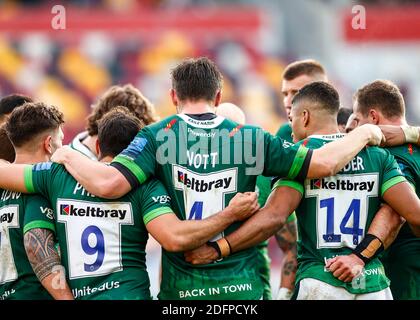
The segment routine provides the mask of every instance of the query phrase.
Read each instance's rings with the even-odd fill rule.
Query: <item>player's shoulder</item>
[[[171,115],[159,121],[144,127],[141,131],[145,131],[156,132],[163,129],[171,129],[175,124],[181,120],[177,115]]]
[[[310,149],[317,149],[330,142],[334,141],[334,139],[330,138],[330,136],[313,135],[306,138],[295,143],[295,146],[303,146]]]
[[[167,192],[165,187],[161,181],[157,179],[152,177],[153,178],[150,178],[135,189],[130,192],[128,196],[133,197],[136,199],[142,199],[149,198],[155,195],[167,195]]]
[[[51,207],[50,202],[43,196],[39,194],[22,194],[22,198],[25,204],[25,206],[33,205],[42,207],[46,209]]]
[[[50,162],[43,162],[37,163],[32,166],[32,170],[35,172],[39,172],[46,171],[57,173],[58,172],[63,172],[67,170],[65,169],[64,165],[63,165],[49,161]]]
[[[417,145],[409,144],[405,144],[403,145],[387,148],[387,149],[391,154],[397,157],[398,157],[413,161],[420,161],[420,149]]]

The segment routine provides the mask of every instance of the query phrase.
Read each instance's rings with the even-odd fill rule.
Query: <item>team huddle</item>
[[[281,127],[275,137],[259,127],[246,124],[245,114],[235,105],[222,103],[222,74],[209,58],[185,59],[172,70],[170,97],[178,113],[158,122],[152,103],[131,85],[112,87],[99,98],[88,120],[87,131],[77,135],[69,146],[62,146],[64,117],[57,108],[21,95],[7,96],[1,100],[0,161],[0,299],[152,300],[146,262],[146,245],[150,234],[162,247],[161,274],[159,299],[255,300],[272,299],[267,241],[273,234],[285,256],[277,299],[364,300],[420,299],[420,199],[420,144],[419,129],[406,124],[404,99],[398,88],[390,81],[378,80],[363,86],[354,95],[353,113],[348,112],[343,123],[339,96],[319,63],[312,60],[297,61],[286,68],[283,75],[282,91],[289,122]]]

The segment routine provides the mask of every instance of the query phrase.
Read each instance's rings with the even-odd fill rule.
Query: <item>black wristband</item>
[[[231,255],[233,253],[232,250],[231,244],[230,243],[226,237],[223,239],[225,239],[229,247],[230,253]]]
[[[222,255],[221,250],[217,242],[208,241],[206,244],[212,247],[217,251],[218,255],[217,260],[221,259]]]
[[[375,258],[384,250],[384,246],[382,242],[379,238],[372,234],[366,234],[364,238],[359,244],[353,251],[353,255],[354,254],[364,261],[365,265]]]

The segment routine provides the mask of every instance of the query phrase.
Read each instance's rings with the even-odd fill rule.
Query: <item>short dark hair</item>
[[[0,101],[0,123],[3,123],[7,118],[6,116],[10,114],[15,108],[20,106],[27,102],[33,102],[32,98],[29,97],[21,94],[12,94],[2,98]]]
[[[45,104],[41,102],[32,103],[27,103],[13,110],[5,126],[8,136],[14,147],[21,147],[30,141],[38,135],[45,132],[59,128],[64,123],[63,114],[56,107]]]
[[[123,151],[132,141],[140,130],[144,127],[144,123],[130,112],[127,108],[120,106],[115,108],[103,116],[101,120],[98,123],[98,137],[99,145],[102,157],[109,156],[114,157]]]
[[[368,115],[370,109],[377,109],[387,118],[399,118],[405,116],[405,104],[403,96],[397,86],[389,80],[377,80],[370,83],[357,90],[354,96],[354,98],[357,102],[359,112],[366,116]]]
[[[121,106],[125,107],[139,119],[147,125],[156,122],[158,119],[155,112],[155,108],[151,102],[136,88],[130,84],[122,86],[112,86],[102,95],[94,105],[92,113],[88,117],[87,122],[88,120],[87,130],[90,136],[97,135],[98,133],[98,121],[108,112],[114,108]]]
[[[221,73],[214,62],[206,57],[202,57],[198,58],[190,58],[184,60],[171,71],[172,81],[172,87],[175,91],[178,98],[182,101],[190,100],[193,101],[203,100],[210,101],[214,100],[218,92],[222,87],[223,78]]]
[[[32,98],[29,97],[21,94],[12,94],[2,98],[0,101],[0,115],[8,114],[12,112],[15,108],[20,106],[27,102],[33,102]]]
[[[317,75],[326,75],[325,71],[322,65],[316,60],[309,59],[307,60],[302,60],[294,62],[288,65],[284,70],[282,78],[289,81],[294,79],[302,75],[314,76]]]
[[[5,126],[0,126],[0,159],[3,159],[8,161],[9,162],[13,162],[15,159],[15,151],[13,146],[10,140],[4,127]]]
[[[326,82],[321,81],[317,81],[306,85],[301,89],[298,92],[294,97],[291,104],[295,104],[301,101],[305,100],[309,101],[313,105],[326,111],[331,114],[337,114],[339,109],[340,105],[339,95],[336,89],[330,84]]]
[[[338,125],[346,125],[348,120],[348,119],[352,113],[352,109],[343,107],[338,110],[337,119]]]

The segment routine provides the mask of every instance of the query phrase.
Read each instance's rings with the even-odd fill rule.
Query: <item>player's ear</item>
[[[215,100],[214,103],[215,107],[219,106],[221,102],[222,96],[222,92],[220,89],[216,94]]]
[[[99,156],[100,153],[99,140],[99,139],[96,139],[95,148],[96,148],[96,152]]]
[[[310,115],[309,111],[306,109],[305,108],[302,112],[302,116],[303,126],[306,127],[309,125]]]
[[[43,143],[44,151],[48,154],[52,155],[53,151],[52,144],[52,137],[53,136],[49,135],[44,139]]]
[[[375,109],[371,109],[369,112],[369,116],[370,120],[369,122],[373,124],[378,125],[380,121],[380,116],[379,111],[378,113]]]
[[[174,89],[170,89],[170,95],[172,102],[174,105],[175,106],[177,107],[178,105],[178,98]]]

